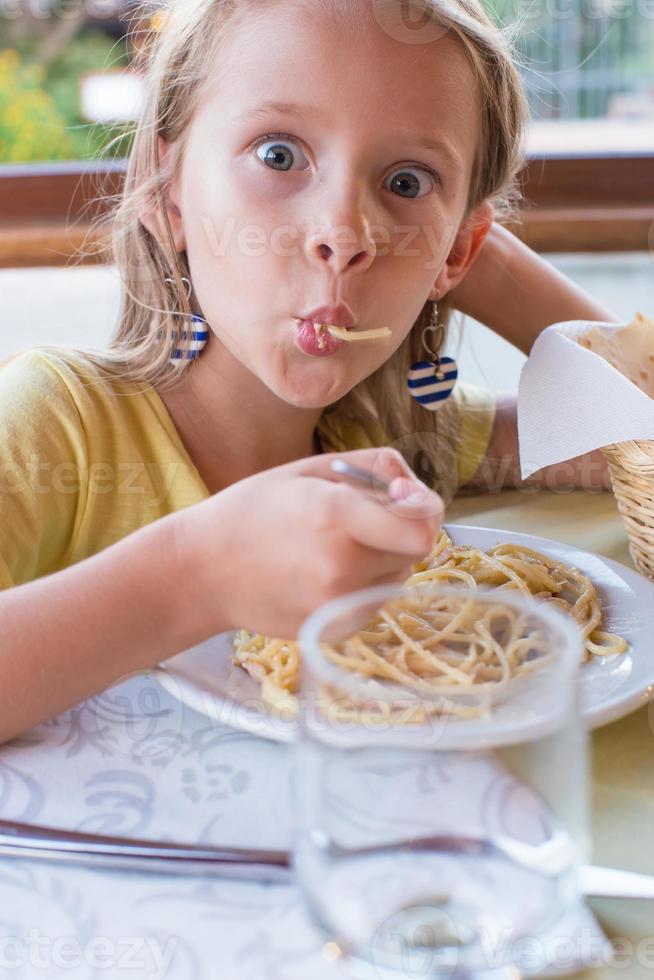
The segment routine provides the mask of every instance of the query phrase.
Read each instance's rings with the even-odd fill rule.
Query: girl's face
[[[460,43],[447,34],[418,44],[391,35],[369,12],[362,26],[337,24],[320,7],[281,1],[249,14],[229,40],[191,126],[179,177],[170,191],[169,217],[178,249],[186,248],[196,296],[216,338],[202,357],[233,358],[288,404],[313,409],[333,403],[382,364],[403,341],[428,298],[441,297],[463,277],[490,226],[490,208],[481,208],[462,225],[479,133],[480,110],[472,72]],[[392,338],[346,343],[330,356],[312,356],[297,346],[298,318],[322,305],[347,304],[359,330],[388,326]]]

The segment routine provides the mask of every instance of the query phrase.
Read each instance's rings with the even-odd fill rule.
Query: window
[[[500,0],[491,0],[492,8],[503,24],[517,30],[517,44],[532,116],[530,146],[534,152],[569,154],[575,152],[654,151],[654,5],[646,0]]]

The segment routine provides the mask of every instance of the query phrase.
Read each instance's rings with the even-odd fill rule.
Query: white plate
[[[595,659],[581,667],[582,711],[589,728],[596,728],[618,719],[647,703],[654,695],[654,644],[652,636],[654,619],[654,582],[619,563],[553,540],[515,532],[460,525],[444,525],[456,545],[474,545],[486,550],[498,543],[512,543],[532,548],[578,568],[592,580],[601,596],[606,629],[624,636],[630,645],[627,652],[619,656]],[[194,709],[221,723],[277,741],[290,742],[295,736],[297,720],[278,716],[262,701],[259,686],[243,669],[230,661],[233,633],[223,633],[164,662],[152,672],[166,690]]]

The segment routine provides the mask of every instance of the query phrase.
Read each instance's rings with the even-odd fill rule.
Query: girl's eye
[[[298,148],[300,157],[308,164],[306,158],[295,142],[290,140],[281,140],[273,136],[268,136],[256,146],[256,154],[269,168],[283,172],[292,170],[296,157],[296,153],[288,147]],[[307,170],[308,166],[294,169]]]
[[[423,196],[428,193],[437,184],[437,175],[425,170],[418,168],[410,170],[408,169],[396,171],[391,180],[390,185],[390,189],[402,196],[410,198],[415,198]],[[417,176],[422,177],[422,181]]]
[[[295,171],[307,171],[310,167],[309,162],[295,141],[286,137],[282,134],[268,134],[255,146],[255,151],[264,164],[271,169],[281,172]],[[434,172],[417,167],[415,168],[396,171],[392,178],[390,186],[393,192],[410,199],[425,196],[439,181],[438,175]],[[293,166],[297,162],[304,162],[305,166]]]

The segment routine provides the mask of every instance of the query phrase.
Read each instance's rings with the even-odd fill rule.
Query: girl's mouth
[[[375,328],[367,330],[358,330],[354,327],[325,323],[320,323],[313,320],[294,317],[298,325],[296,339],[298,345],[303,352],[313,356],[325,356],[336,353],[345,343],[350,343],[354,341],[385,341],[393,335],[388,327]]]
[[[303,352],[311,356],[328,356],[334,354],[344,346],[344,341],[332,335],[325,324],[318,324],[310,320],[297,320],[296,333],[296,343]]]

